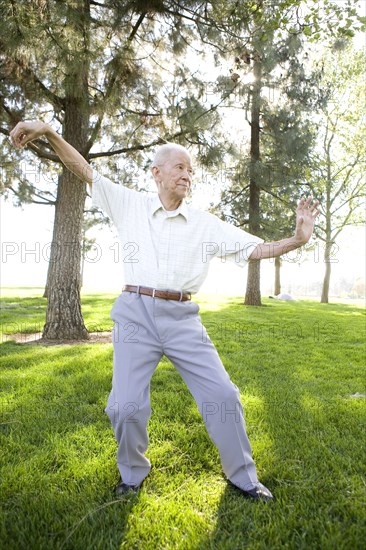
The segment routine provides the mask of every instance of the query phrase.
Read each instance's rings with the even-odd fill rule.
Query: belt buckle
[[[155,298],[155,293],[156,289],[154,288],[152,293],[152,297]]]

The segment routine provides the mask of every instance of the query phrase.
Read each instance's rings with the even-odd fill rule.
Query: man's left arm
[[[317,208],[319,201],[313,201],[312,197],[306,198],[308,199],[303,198],[299,201],[296,212],[296,226],[294,236],[277,241],[266,243],[266,242],[258,244],[249,257],[249,260],[260,260],[280,256],[292,250],[299,248],[308,242],[313,232],[315,219],[316,219],[320,212]]]

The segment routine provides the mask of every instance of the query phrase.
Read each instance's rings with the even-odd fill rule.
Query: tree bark
[[[332,243],[327,242],[325,248],[324,256],[325,268],[325,273],[323,281],[321,299],[321,303],[329,303],[329,289],[330,285],[331,267],[331,251]]]
[[[251,137],[250,160],[249,202],[249,232],[255,235],[258,235],[260,228],[259,220],[260,216],[260,188],[257,181],[258,175],[257,165],[260,160],[260,98],[261,88],[262,66],[259,56],[255,51],[253,58],[254,62],[253,68],[254,80],[251,92]],[[260,279],[260,261],[250,261],[248,267],[248,275],[245,299],[244,305],[261,306]]]
[[[280,257],[276,257],[275,260],[275,276],[274,291],[274,295],[276,296],[281,293],[281,285],[280,274],[282,262]]]
[[[333,179],[332,177],[330,151],[331,144],[334,136],[333,135],[328,139],[329,124],[327,124],[325,141],[326,163],[327,170],[326,189],[326,194],[325,237],[326,237],[324,254],[325,272],[322,289],[321,299],[321,303],[329,303],[329,291],[331,271],[331,250],[333,242],[332,241],[332,233],[331,206],[332,202],[331,197]]]
[[[261,306],[260,281],[260,261],[253,261],[249,263],[248,270],[248,277],[246,291],[245,301],[245,305],[256,305]]]
[[[81,312],[80,295],[80,273],[82,222],[86,192],[86,186],[70,171],[65,166],[58,184],[55,212],[55,218],[49,270],[47,284],[48,305],[46,315],[46,323],[43,330],[43,338],[50,339],[88,339],[89,335],[84,323]],[[73,7],[69,8],[69,25],[74,25],[84,45],[84,50],[77,56],[69,54],[65,82],[65,112],[63,132],[64,139],[81,152],[85,150],[88,139],[89,111],[88,104],[88,75],[89,65],[87,52],[88,36],[88,30],[89,0],[80,0],[79,13],[77,18]]]
[[[49,261],[49,266],[48,264],[46,283],[44,291],[43,297],[48,299],[48,290],[51,286],[52,282],[51,283],[52,271],[51,267],[53,262]],[[60,174],[58,177],[58,187],[60,184],[62,176]],[[53,241],[52,239],[51,246],[51,255],[52,253]],[[57,201],[56,200],[55,203],[55,207],[57,203]],[[53,229],[54,231],[54,226]]]

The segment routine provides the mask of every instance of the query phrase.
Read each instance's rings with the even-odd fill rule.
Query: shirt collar
[[[150,206],[150,216],[152,217],[160,208],[164,210],[164,208],[160,200],[159,195],[155,195],[152,199]],[[177,215],[181,214],[188,222],[188,207],[184,200],[185,199],[183,199],[178,209],[177,210]]]

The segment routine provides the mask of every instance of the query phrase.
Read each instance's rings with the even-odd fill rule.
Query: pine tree
[[[236,223],[266,240],[277,240],[292,232],[294,228],[296,203],[300,196],[304,181],[306,167],[309,162],[309,153],[313,140],[313,130],[309,120],[309,112],[316,99],[312,91],[316,80],[305,74],[301,61],[302,44],[300,38],[289,35],[284,39],[263,43],[257,42],[258,49],[247,50],[250,61],[249,67],[253,72],[253,82],[249,87],[245,85],[243,93],[247,95],[246,103],[243,107],[249,113],[250,135],[250,158],[240,153],[238,169],[240,176],[222,196],[222,212],[224,216],[229,213]],[[245,305],[261,305],[260,286],[260,261],[249,263],[248,280],[245,301]],[[277,261],[277,277],[279,266]]]
[[[302,44],[301,36],[305,35],[311,40],[318,40],[327,29],[332,32],[351,33],[352,16],[357,19],[352,7],[348,6],[350,14],[346,28],[342,28],[343,15],[336,4],[327,1],[322,6],[312,7],[303,22],[299,22],[297,10],[289,2],[286,15],[276,7],[262,2],[253,3],[253,15],[247,22],[250,29],[248,42],[236,51],[236,69],[230,77],[238,84],[242,73],[251,71],[254,80],[250,86],[244,83],[241,88],[248,101],[244,107],[246,119],[250,126],[250,156],[241,154],[240,181],[234,181],[229,193],[225,190],[222,200],[222,210],[224,217],[229,209],[231,219],[239,225],[248,227],[249,231],[265,239],[274,239],[283,237],[279,230],[288,232],[290,225],[281,223],[284,215],[276,218],[266,214],[265,206],[275,201],[286,205],[287,209],[294,211],[294,198],[305,184],[304,177],[313,138],[312,129],[307,112],[316,102],[315,88],[318,74],[310,77],[305,74],[301,57]],[[260,288],[260,261],[249,263],[247,287],[245,299],[245,305],[261,305]],[[269,89],[282,99],[282,104],[272,107],[264,98]],[[339,25],[335,24],[334,17],[340,21]],[[333,17],[333,28],[329,22]],[[287,220],[294,220],[290,217],[286,215]],[[267,218],[266,228],[263,222]],[[270,229],[273,224],[276,230]]]
[[[186,104],[181,111],[178,130],[172,134],[165,132],[164,114],[159,104],[164,84],[157,71],[158,60],[154,58],[172,46],[175,55],[182,51],[193,31],[191,12],[185,10],[201,4],[187,1],[184,9],[176,2],[113,1],[102,3],[85,0],[62,2],[37,0],[31,3],[24,1],[1,6],[0,39],[1,56],[0,102],[1,132],[6,136],[18,120],[38,118],[57,125],[64,138],[90,162],[103,158],[111,173],[123,178],[128,172],[128,167],[117,165],[112,159],[127,152],[131,164],[142,165],[141,151],[167,140],[174,140],[185,134],[198,134],[194,121],[204,117],[198,102],[192,100],[192,95],[180,100]],[[55,204],[55,219],[47,288],[48,305],[43,337],[50,339],[89,338],[81,313],[80,298],[80,278],[82,223],[86,192],[85,185],[62,165],[46,141],[40,140],[29,145],[27,153],[22,152],[22,160],[35,158],[50,181],[49,171],[58,182],[56,193],[30,184],[28,180],[29,168],[22,172],[19,154],[3,139],[4,152],[7,162],[4,178],[4,191],[14,190],[19,201],[39,199],[39,202]],[[62,171],[54,170],[51,163],[57,163]]]

